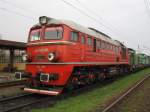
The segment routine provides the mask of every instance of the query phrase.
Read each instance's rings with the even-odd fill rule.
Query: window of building
[[[40,40],[40,30],[38,29],[34,30],[32,30],[30,34],[30,41],[35,41]]]
[[[115,51],[115,46],[113,46],[113,50],[115,53],[116,49]]]
[[[85,44],[85,37],[83,36],[81,36],[81,43],[84,44]]]
[[[88,45],[92,45],[92,38],[90,37],[87,38],[87,43]]]
[[[63,36],[63,31],[61,27],[49,27],[51,28],[46,28],[45,33],[45,39],[51,40],[54,39],[54,40],[61,39]]]
[[[118,53],[118,47],[116,47],[116,53]]]
[[[114,51],[114,46],[112,44],[112,51]]]
[[[110,49],[112,52],[112,45],[110,45]]]
[[[105,48],[104,47],[104,43],[105,42],[101,41],[101,49]]]
[[[110,50],[110,42],[108,45],[108,50]]]
[[[96,52],[97,46],[97,40],[95,38],[93,41],[93,52]]]
[[[100,49],[100,41],[98,39],[96,45],[97,45],[97,49]]]
[[[105,49],[108,50],[109,44],[107,43],[105,43]]]
[[[103,49],[106,49],[106,44],[107,43],[103,42]]]
[[[79,37],[78,32],[73,32],[75,31],[71,32],[71,36],[70,40],[73,41],[78,41]]]
[[[45,34],[45,39],[50,39],[48,40],[53,39],[61,39],[62,37],[62,32],[58,31],[46,31]]]
[[[99,41],[99,49],[101,49],[101,41]]]

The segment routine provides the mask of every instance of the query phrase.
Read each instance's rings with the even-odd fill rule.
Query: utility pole
[[[140,45],[138,44],[137,52],[140,53]]]

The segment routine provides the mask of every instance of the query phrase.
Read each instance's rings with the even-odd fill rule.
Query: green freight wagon
[[[144,64],[149,65],[150,63],[150,56],[146,55],[146,63]]]
[[[150,64],[150,56],[148,56],[142,53],[136,53],[136,51],[130,48],[129,47],[130,59],[130,65],[132,69],[133,69],[146,66]]]
[[[130,58],[130,65],[133,66],[135,65],[135,57],[136,53],[135,50],[134,50],[130,48],[128,49],[130,54],[129,56]]]
[[[137,54],[138,56],[138,63],[141,65],[145,65],[146,63],[146,55],[142,53]]]

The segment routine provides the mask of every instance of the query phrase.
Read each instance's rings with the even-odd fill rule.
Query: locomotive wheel
[[[88,76],[85,81],[86,84],[90,84],[90,78]]]
[[[71,79],[70,77],[70,80],[65,88],[65,91],[69,91],[67,92],[73,91],[76,87],[77,89],[77,85],[78,79],[76,77],[72,77]]]
[[[94,83],[96,79],[94,74],[90,74],[89,76],[91,84],[92,83]]]
[[[99,76],[99,80],[101,81],[106,79],[106,74],[104,73],[100,73]]]
[[[106,78],[104,73],[100,73],[99,75],[98,73],[98,80],[101,81],[102,81]]]
[[[74,85],[72,84],[68,84],[67,88],[66,89],[67,91],[71,91],[74,90]]]

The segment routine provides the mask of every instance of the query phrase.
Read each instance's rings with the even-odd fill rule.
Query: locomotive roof
[[[120,46],[121,43],[117,41],[112,39],[107,35],[93,28],[87,28],[72,21],[68,20],[60,20],[52,18],[49,18],[49,20],[47,24],[57,24],[57,25],[59,24],[63,24],[68,26],[75,30],[76,30],[89,35],[100,39],[115,45]],[[41,23],[37,24],[37,25],[41,25],[39,24]]]

